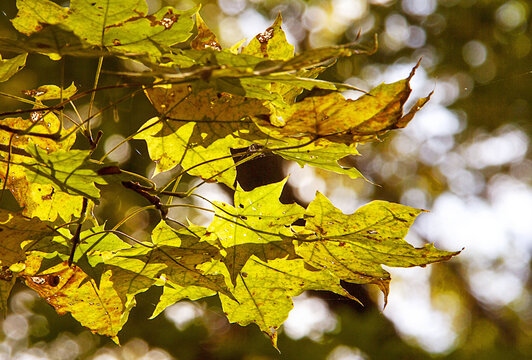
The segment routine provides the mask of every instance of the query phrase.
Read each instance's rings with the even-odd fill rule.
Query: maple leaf
[[[428,100],[430,96],[422,99],[414,106],[410,112],[403,116],[403,106],[411,91],[409,82],[415,72],[416,66],[407,78],[391,84],[382,84],[356,100],[347,100],[340,94],[335,92],[327,95],[310,97],[295,103],[282,113],[282,119],[269,122],[260,118],[253,118],[261,130],[275,138],[281,139],[287,137],[312,139],[325,138],[329,141],[348,144],[374,139],[390,130],[404,127],[411,120],[414,115]]]
[[[64,314],[68,312],[78,321],[94,333],[109,336],[118,344],[117,335],[126,321],[133,304],[129,303],[124,303],[113,288],[113,284],[110,280],[111,272],[105,272],[102,276],[98,287],[77,265],[70,267],[64,262],[50,269],[45,273],[37,273],[40,267],[41,257],[30,255],[26,261],[26,268],[22,274],[28,287],[33,289],[51,305],[53,306],[58,314]]]
[[[140,128],[134,139],[144,139],[147,143],[150,156],[156,163],[156,173],[168,170],[179,164],[190,174],[222,182],[232,188],[236,177],[236,172],[232,158],[231,149],[245,147],[252,144],[240,138],[239,134],[246,130],[246,126],[254,126],[248,116],[254,114],[258,115],[268,113],[260,101],[218,92],[212,89],[208,89],[196,92],[187,84],[175,85],[168,89],[158,87],[146,90],[148,97],[157,110],[162,114],[164,118],[153,118]]]
[[[273,345],[277,348],[277,329],[287,319],[289,311],[294,307],[291,297],[300,295],[304,290],[327,290],[356,300],[341,287],[339,279],[329,272],[309,268],[302,259],[289,260],[277,259],[264,262],[252,257],[242,269],[237,279],[236,285],[232,293],[237,301],[232,300],[224,295],[220,295],[223,309],[230,322],[236,322],[244,326],[252,322],[258,325],[260,329],[270,337]]]
[[[70,136],[61,141],[55,141],[54,135],[64,136],[67,130],[62,129],[60,121],[54,113],[50,112],[39,111],[39,105],[37,105],[31,119],[13,118],[4,118],[0,127],[0,154],[4,158],[0,163],[0,179],[6,181],[6,188],[9,189],[23,210],[22,214],[29,217],[37,216],[42,220],[55,221],[58,216],[67,221],[80,212],[82,205],[82,197],[70,195],[60,191],[56,191],[52,185],[47,185],[30,182],[27,177],[23,163],[35,161],[25,149],[31,143],[48,153],[52,153],[61,150],[69,150],[75,141],[75,136]]]
[[[77,93],[77,89],[73,81],[72,83],[68,88],[64,89],[56,85],[44,85],[37,88],[38,89],[24,91],[24,94],[30,96],[39,101],[58,99],[68,99]]]
[[[295,144],[291,146],[285,146],[285,149],[281,150],[272,149],[273,153],[277,154],[288,160],[296,161],[302,167],[308,165],[346,175],[353,179],[364,177],[356,168],[352,167],[349,168],[341,166],[338,161],[350,155],[359,155],[355,144],[348,145],[339,143],[327,143],[320,139],[310,143],[303,141],[284,141],[288,144]]]
[[[66,54],[85,55],[91,55],[91,46],[98,46],[113,53],[122,54],[132,54],[136,57],[152,62],[156,62],[170,46],[183,42],[191,36],[194,23],[191,17],[198,11],[199,6],[183,12],[170,7],[165,7],[152,14],[148,15],[148,7],[145,0],[127,0],[117,1],[95,0],[73,0],[68,8],[62,7],[48,0],[17,0],[18,13],[12,21],[13,25],[19,32],[29,35],[42,32],[45,36],[39,36],[39,46],[37,52],[48,54],[53,59],[57,59]],[[93,51],[94,56],[103,54]]]
[[[255,36],[246,47],[242,48],[241,54],[247,54],[275,60],[287,60],[294,57],[294,46],[288,43],[286,36],[281,27],[282,23],[282,18],[279,13],[273,25],[265,30],[264,32]]]
[[[217,50],[221,50],[221,46],[218,41],[215,34],[209,29],[199,14],[200,13],[196,13],[196,18],[197,34],[195,38],[191,42],[191,48],[197,50],[203,50],[207,48],[211,48]]]
[[[248,192],[243,190],[238,184],[234,197],[235,207],[221,202],[213,202],[215,209],[215,216],[208,228],[209,232],[215,233],[224,247],[229,247],[241,244],[253,243],[258,244],[264,244],[274,241],[281,241],[286,237],[291,237],[290,225],[298,219],[303,217],[304,209],[296,204],[282,204],[279,199],[287,178],[279,182],[258,187]]]
[[[90,150],[73,150],[67,151],[61,150],[48,154],[35,144],[27,146],[26,151],[33,157],[34,161],[26,161],[18,164],[26,169],[26,178],[31,182],[39,184],[52,184],[56,189],[71,195],[76,195],[85,197],[98,204],[100,194],[98,189],[95,184],[103,185],[108,184],[110,175],[100,175],[99,171],[104,165],[90,161]]]
[[[73,236],[68,229],[62,228],[55,231],[54,237],[25,247],[24,250],[32,254],[43,258],[39,272],[44,272],[53,267],[65,261],[70,261],[75,264],[98,285],[104,268],[103,267],[104,260],[111,253],[132,247],[123,241],[115,234],[104,229],[104,225],[99,225],[80,232],[77,244],[73,248],[72,240]]]
[[[246,264],[249,258],[253,256],[265,262],[269,260],[280,259],[290,260],[300,257],[295,254],[294,246],[291,239],[285,239],[282,241],[273,241],[266,244],[260,244],[248,243],[236,245],[225,248],[225,255],[222,259],[229,273],[230,279],[233,285],[236,285],[236,280],[242,269]]]
[[[45,223],[36,218],[29,219],[18,214],[10,212],[6,210],[0,209],[0,234],[2,237],[0,244],[0,264],[3,272],[8,271],[9,267],[20,262],[24,262],[26,258],[25,249],[47,238],[51,238],[54,234],[54,230]],[[3,310],[6,307],[2,306]]]
[[[2,59],[2,57],[0,54],[0,83],[8,80],[16,73],[24,67],[26,62],[27,54],[22,54],[14,57],[10,59]]]
[[[217,292],[211,289],[200,286],[196,286],[192,285],[188,286],[180,286],[167,279],[165,279],[163,287],[163,292],[150,318],[151,319],[155,318],[169,306],[172,305],[185,298],[193,301],[218,294]]]
[[[205,234],[205,228],[193,226],[183,230],[174,230],[164,222],[160,222],[152,232],[152,243],[141,244],[129,249],[117,251],[115,256],[105,260],[106,264],[126,270],[118,279],[115,286],[121,288],[125,294],[130,294],[130,289],[146,288],[162,277],[165,281],[169,281],[169,285],[184,291],[185,297],[190,293],[197,293],[196,287],[202,287],[208,289],[205,293],[220,292],[232,297],[225,283],[223,276],[218,274],[207,274],[198,268],[201,264],[207,264],[220,257],[219,250],[205,241],[199,240]]]
[[[18,13],[12,22],[16,30],[29,37],[18,40],[0,39],[0,48],[22,54],[0,62],[0,81],[6,81],[25,65],[27,52],[45,54],[55,61],[65,55],[103,57],[109,55],[143,62],[151,71],[131,75],[157,78],[144,91],[159,115],[145,122],[132,138],[145,140],[157,173],[180,165],[187,174],[224,183],[235,190],[234,206],[213,201],[215,217],[208,228],[189,224],[176,230],[162,220],[151,232],[151,241],[122,241],[117,232],[98,225],[88,228],[84,220],[101,195],[97,185],[104,185],[125,176],[116,166],[108,166],[90,159],[94,150],[73,149],[77,128],[67,133],[57,115],[63,104],[49,110],[41,102],[52,100],[76,100],[90,91],[76,95],[76,86],[45,85],[23,92],[34,106],[30,119],[6,118],[0,120],[0,179],[22,207],[24,216],[0,210],[0,232],[6,237],[0,248],[0,307],[5,313],[7,300],[15,279],[20,276],[61,314],[68,312],[91,331],[111,337],[115,340],[139,294],[156,285],[164,288],[152,316],[157,316],[169,305],[186,298],[192,300],[219,294],[227,318],[242,325],[256,323],[277,348],[277,332],[293,305],[291,298],[307,290],[328,290],[356,300],[340,286],[340,281],[377,284],[387,298],[390,276],[381,265],[408,267],[446,260],[459,253],[440,251],[430,244],[416,249],[403,239],[420,210],[381,201],[373,202],[346,216],[319,193],[306,210],[297,204],[282,204],[279,199],[286,180],[245,191],[236,182],[236,165],[260,155],[273,153],[304,166],[309,165],[355,178],[363,176],[356,169],[341,167],[340,159],[357,154],[356,143],[376,139],[388,131],[406,126],[431,95],[419,100],[408,114],[402,111],[411,91],[409,83],[416,69],[407,78],[391,84],[382,84],[356,100],[347,100],[337,92],[353,87],[316,78],[340,57],[371,53],[351,44],[308,50],[296,55],[282,28],[281,14],[266,31],[254,37],[246,47],[242,42],[223,50],[215,36],[198,14],[199,6],[184,12],[167,7],[149,13],[146,0],[71,0],[66,8],[50,0],[17,0]],[[154,184],[149,195],[174,194]],[[73,216],[77,218],[74,236],[67,225]],[[303,90],[322,90],[300,100]],[[196,36],[190,41],[196,18]],[[96,80],[103,74],[100,63]]]
[[[432,244],[428,244],[421,248],[415,248],[404,240],[409,228],[415,219],[422,211],[410,207],[383,201],[374,201],[358,209],[354,214],[346,215],[332,205],[326,197],[318,192],[315,199],[310,203],[305,213],[306,225],[305,241],[299,242],[296,247],[296,253],[304,259],[309,264],[317,268],[326,269],[345,281],[356,283],[372,283],[378,285],[387,299],[389,289],[390,275],[380,265],[399,267],[424,266],[431,263],[447,260],[459,253],[440,250],[436,249]]]

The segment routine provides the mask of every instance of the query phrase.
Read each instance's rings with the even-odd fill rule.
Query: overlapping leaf
[[[260,101],[218,92],[211,89],[195,92],[186,85],[175,85],[168,89],[162,88],[154,88],[147,91],[149,98],[159,112],[165,116],[161,118],[155,118],[144,124],[135,138],[146,140],[150,156],[157,164],[156,172],[168,170],[179,164],[192,175],[200,176],[206,179],[213,179],[224,183],[232,187],[236,176],[236,172],[231,154],[231,148],[245,147],[252,144],[239,136],[240,132],[245,132],[249,126],[254,126],[249,119],[249,115],[259,115],[268,113]]]
[[[225,248],[225,255],[222,260],[226,267],[232,284],[236,286],[236,281],[242,269],[246,264],[250,257],[254,256],[264,262],[276,259],[282,259],[289,260],[299,258],[295,253],[294,246],[291,239],[285,239],[281,241],[273,241],[265,244],[247,243],[235,245]]]
[[[25,149],[30,142],[47,153],[70,149],[75,140],[75,136],[71,136],[61,141],[55,140],[55,135],[63,136],[67,133],[61,126],[61,122],[54,113],[40,110],[38,105],[31,114],[31,119],[13,118],[5,118],[0,121],[0,176],[2,183],[6,180],[7,186],[23,210],[23,215],[30,217],[38,216],[41,220],[55,221],[58,216],[67,221],[73,216],[78,216],[81,210],[82,196],[73,196],[55,189],[52,185],[29,182],[22,164],[35,161]],[[55,92],[56,88],[47,85],[45,89]],[[65,92],[71,94],[71,90]]]
[[[236,186],[234,206],[213,201],[215,217],[208,228],[190,225],[177,230],[161,221],[151,233],[151,242],[137,241],[126,243],[101,225],[79,232],[83,224],[82,197],[97,202],[100,194],[97,186],[111,182],[103,165],[90,159],[90,151],[70,150],[76,136],[66,137],[59,120],[52,112],[42,112],[42,101],[72,98],[76,91],[74,84],[65,89],[49,84],[24,93],[36,99],[31,119],[12,118],[0,119],[0,176],[28,216],[47,221],[79,219],[76,237],[66,225],[53,230],[42,221],[0,211],[0,233],[6,236],[0,248],[0,305],[3,311],[15,277],[19,275],[61,314],[68,312],[95,333],[116,337],[135,302],[135,296],[153,286],[163,286],[163,293],[152,316],[183,298],[194,300],[219,293],[228,320],[244,325],[254,323],[276,343],[278,330],[293,306],[291,298],[306,290],[327,290],[355,299],[340,286],[340,281],[377,284],[387,296],[390,276],[380,265],[408,267],[446,260],[458,253],[437,250],[431,245],[415,249],[403,239],[420,210],[384,202],[372,202],[351,215],[344,215],[319,193],[306,210],[295,204],[282,204],[279,199],[286,180],[247,191]],[[357,155],[356,143],[375,139],[392,129],[405,127],[430,96],[420,100],[408,114],[402,115],[415,67],[408,78],[391,84],[382,84],[357,100],[347,100],[337,92],[351,87],[317,79],[318,75],[340,57],[363,53],[354,44],[310,50],[296,56],[283,31],[281,16],[239,52],[240,43],[229,49],[222,49],[214,34],[197,14],[198,7],[183,12],[167,7],[148,15],[146,0],[71,0],[67,9],[49,0],[17,0],[18,13],[12,25],[30,38],[17,42],[0,38],[0,46],[15,51],[44,53],[55,59],[67,54],[85,56],[115,55],[143,61],[158,79],[146,90],[147,96],[159,114],[141,127],[134,138],[146,140],[157,173],[181,165],[187,173],[234,187],[236,175],[234,156],[242,161],[270,151],[303,166],[307,164],[356,178],[362,176],[355,168],[344,168],[337,162],[345,156]],[[8,79],[25,64],[25,54],[0,62],[0,82]],[[314,93],[298,102],[299,94],[316,88],[329,90],[326,95]],[[195,14],[197,34],[189,43],[192,33]],[[305,226],[294,225],[305,220]]]
[[[174,304],[184,299],[188,299],[192,301],[215,295],[218,293],[211,289],[205,287],[192,285],[188,286],[181,286],[176,284],[169,280],[164,280],[163,292],[153,313],[150,318],[155,318],[169,306]]]
[[[278,201],[287,178],[279,182],[259,187],[247,192],[238,186],[234,198],[235,207],[221,202],[213,202],[215,206],[215,218],[209,226],[208,231],[216,234],[224,247],[229,247],[241,244],[264,244],[274,241],[280,241],[292,235],[290,225],[298,219],[303,217],[304,209],[296,204],[283,204]]]
[[[118,343],[117,335],[126,321],[133,304],[123,302],[113,287],[113,283],[110,279],[110,272],[103,273],[99,287],[77,266],[69,267],[66,262],[58,265],[44,274],[37,272],[40,267],[41,258],[37,256],[30,256],[26,262],[26,268],[23,275],[27,286],[33,289],[51,305],[52,305],[59,314],[71,313],[74,318],[94,333],[109,336]]]
[[[284,141],[288,144],[302,144],[299,146],[295,145],[291,146],[285,146],[283,150],[274,150],[273,153],[277,154],[288,160],[296,161],[302,167],[308,165],[346,175],[353,179],[364,177],[355,167],[343,167],[337,162],[348,156],[355,155],[359,155],[355,144],[348,145],[340,143],[328,143],[319,139],[309,143],[305,141]]]
[[[415,72],[415,67],[408,78],[391,84],[382,84],[356,100],[346,100],[340,93],[333,93],[322,96],[308,97],[301,101],[297,102],[282,113],[282,119],[275,124],[256,117],[256,124],[266,133],[275,138],[281,139],[287,137],[311,139],[324,138],[332,142],[343,143],[348,145],[358,142],[374,139],[390,130],[403,127],[411,120],[414,115],[426,102],[429,98],[421,99],[408,114],[403,116],[403,107],[408,98],[411,91],[409,82]]]
[[[48,242],[54,235],[54,230],[37,218],[29,219],[18,214],[0,209],[0,236],[2,240],[0,243],[0,312],[5,313],[7,310],[7,300],[11,290],[18,275],[15,270],[10,268],[14,265],[20,267],[26,260],[26,249],[35,245]]]
[[[24,261],[26,257],[24,249],[25,248],[42,240],[53,236],[54,232],[47,224],[36,218],[29,219],[18,214],[14,214],[0,208],[0,235],[2,239],[0,243],[0,266],[8,268],[13,264]]]
[[[169,47],[186,40],[192,35],[193,23],[192,17],[199,9],[198,7],[185,11],[179,11],[169,7],[165,7],[153,14],[148,15],[148,7],[145,0],[72,0],[69,8],[62,7],[48,0],[17,0],[18,14],[11,22],[19,32],[29,35],[43,31],[44,35],[52,36],[38,36],[40,53],[50,53],[54,57],[70,54],[90,53],[91,47],[96,46],[120,54],[130,54],[135,57],[142,57],[152,62],[156,62]],[[66,39],[62,45],[58,47],[57,39]]]
[[[124,294],[132,294],[131,289],[146,289],[161,278],[169,282],[168,286],[172,286],[182,292],[183,297],[194,297],[199,295],[198,287],[206,288],[202,293],[211,295],[213,291],[232,296],[225,283],[223,276],[218,274],[207,274],[197,267],[207,264],[220,257],[219,249],[200,239],[205,233],[205,228],[192,226],[187,229],[178,231],[171,228],[162,221],[152,232],[152,243],[141,244],[130,249],[118,251],[116,255],[105,261],[107,264],[121,269],[120,276],[113,269],[113,279],[116,289]]]
[[[25,168],[27,178],[30,182],[40,184],[51,184],[57,189],[65,193],[72,195],[76,195],[85,197],[97,203],[99,202],[99,191],[95,184],[105,185],[109,183],[107,175],[100,175],[98,171],[103,168],[102,164],[95,163],[90,160],[90,151],[86,150],[71,150],[67,151],[61,150],[48,154],[36,145],[32,144],[25,149],[33,157],[34,161],[28,161],[18,164]]]
[[[309,264],[317,268],[326,269],[345,281],[357,283],[372,283],[378,285],[387,298],[390,279],[389,273],[383,269],[381,265],[400,267],[423,266],[432,263],[447,260],[460,252],[449,252],[436,249],[431,243],[421,248],[415,248],[404,240],[409,228],[421,210],[397,204],[380,201],[375,201],[364,206],[351,215],[346,215],[332,205],[326,197],[319,192],[314,200],[309,204],[305,216],[306,220],[307,238],[296,246],[296,253],[304,259]]]
[[[62,228],[55,231],[53,238],[26,246],[24,250],[38,256],[43,258],[41,265],[40,272],[44,271],[63,262],[70,260],[89,276],[98,285],[102,274],[104,258],[119,250],[130,248],[131,246],[123,241],[115,234],[104,229],[104,225],[100,225],[80,232],[78,242],[75,247],[72,240],[73,236],[68,229]]]
[[[26,62],[27,54],[21,54],[9,59],[2,59],[2,57],[0,54],[0,83],[8,80],[16,73],[24,67]]]
[[[274,346],[277,347],[277,331],[279,327],[286,319],[293,306],[292,297],[299,295],[306,290],[327,290],[354,299],[340,285],[339,279],[329,272],[311,269],[301,259],[288,261],[283,259],[272,260],[265,262],[261,261],[256,258],[251,258],[239,274],[233,293],[236,300],[232,300],[223,295],[220,295],[222,306],[230,322],[236,322],[243,326],[252,323],[257,324],[261,330],[269,336]]]

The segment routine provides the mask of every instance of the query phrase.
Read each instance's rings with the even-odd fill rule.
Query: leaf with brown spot
[[[222,50],[221,45],[219,44],[215,35],[207,26],[199,14],[200,13],[196,13],[196,19],[197,33],[196,37],[192,40],[191,44],[191,48],[197,50],[203,50],[207,48],[211,48],[217,50]]]
[[[94,333],[108,336],[118,343],[117,335],[126,321],[133,304],[129,302],[124,303],[113,288],[113,283],[110,279],[112,273],[108,271],[102,275],[99,287],[77,266],[70,267],[64,262],[49,270],[44,274],[37,274],[42,258],[35,256],[29,256],[26,262],[26,269],[22,274],[28,287],[33,289],[51,305],[55,308],[56,312],[61,315],[68,312],[78,321]]]
[[[247,46],[242,49],[242,53],[267,58],[273,60],[286,60],[294,57],[294,46],[288,43],[286,36],[281,27],[282,23],[282,18],[280,13],[279,13],[273,25],[260,34],[253,38]]]
[[[420,100],[408,114],[403,115],[403,107],[411,92],[409,82],[415,71],[415,67],[408,78],[391,84],[381,84],[365,95],[356,100],[347,100],[340,94],[336,92],[321,96],[308,97],[301,101],[294,104],[279,114],[283,119],[269,122],[255,117],[254,120],[261,130],[275,138],[281,139],[288,137],[299,139],[309,139],[324,138],[331,142],[350,144],[372,140],[389,131],[406,125],[420,108],[428,101],[428,97]]]

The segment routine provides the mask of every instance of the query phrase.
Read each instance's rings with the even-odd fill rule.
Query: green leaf
[[[132,54],[136,57],[144,57],[151,62],[156,62],[169,47],[187,40],[191,35],[191,31],[194,23],[191,17],[198,11],[199,6],[187,11],[178,11],[170,7],[163,8],[153,14],[148,15],[148,7],[145,0],[73,0],[68,8],[64,8],[48,0],[17,0],[17,6],[19,10],[16,17],[12,21],[14,27],[19,31],[27,35],[43,31],[53,32],[53,36],[39,38],[41,52],[45,53],[53,51],[60,56],[73,52],[78,53],[80,49],[98,46],[113,53],[122,54]],[[70,37],[62,46],[58,48],[55,39]]]
[[[258,187],[248,192],[244,191],[238,184],[234,197],[235,207],[221,202],[213,202],[215,206],[215,216],[208,228],[208,232],[215,233],[225,248],[237,245],[250,243],[263,244],[274,241],[281,241],[286,237],[293,236],[289,226],[298,219],[303,217],[304,209],[296,204],[282,204],[279,200],[282,190],[287,180],[286,178],[280,182]]]
[[[2,59],[0,54],[0,82],[8,81],[13,75],[19,71],[24,67],[26,62],[27,54],[22,54],[14,57],[10,59]]]
[[[117,266],[141,276],[147,277],[153,281],[159,280],[161,276],[172,283],[183,288],[194,287],[202,287],[231,296],[230,292],[227,287],[223,276],[218,274],[207,274],[199,269],[200,265],[208,264],[221,257],[218,249],[207,242],[199,240],[205,233],[205,228],[193,226],[183,230],[175,230],[171,228],[164,222],[160,222],[152,232],[152,244],[137,245],[129,249],[118,251],[116,255],[105,262],[110,265]],[[149,272],[142,269],[146,267],[151,268]],[[141,281],[136,278],[131,281]]]
[[[296,247],[296,253],[312,266],[321,269],[326,269],[345,281],[356,283],[372,283],[378,285],[384,294],[386,300],[389,290],[390,275],[380,265],[399,267],[424,266],[431,263],[447,260],[460,253],[438,250],[432,244],[428,244],[421,248],[415,248],[406,242],[404,238],[416,217],[422,210],[383,201],[374,201],[358,209],[354,214],[346,215],[332,205],[326,197],[318,192],[315,199],[309,205],[305,214],[306,224],[305,241],[301,241]]]
[[[244,326],[252,322],[257,324],[261,330],[269,336],[274,346],[277,347],[277,331],[280,325],[287,319],[289,311],[294,307],[291,297],[300,295],[304,290],[326,290],[355,299],[340,286],[339,279],[329,272],[310,269],[301,259],[291,260],[278,259],[264,262],[252,257],[240,272],[233,294],[237,301],[230,299],[224,295],[220,295],[223,309],[230,322],[236,322]]]
[[[48,154],[33,143],[26,148],[27,152],[31,154],[35,161],[23,163],[19,164],[25,168],[28,180],[34,183],[45,184],[51,184],[59,190],[72,195],[78,195],[83,196],[97,203],[99,202],[100,193],[95,184],[105,185],[109,183],[108,179],[111,175],[99,175],[98,171],[103,165],[90,161],[90,150],[73,150],[67,151],[59,150],[53,153]]]

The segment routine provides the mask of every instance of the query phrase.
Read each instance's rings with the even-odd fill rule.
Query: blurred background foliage
[[[383,312],[381,296],[371,287],[350,287],[366,306],[325,293],[307,293],[297,298],[279,341],[279,355],[255,326],[243,327],[226,323],[216,298],[197,303],[180,302],[153,320],[148,320],[159,293],[155,290],[139,296],[138,305],[120,336],[123,346],[118,349],[109,340],[92,335],[68,316],[57,316],[52,308],[18,283],[10,301],[10,312],[1,323],[0,359],[256,359],[317,359],[340,360],[377,359],[527,359],[532,355],[532,279],[530,275],[532,246],[532,158],[529,146],[532,133],[532,6],[526,0],[335,0],[313,1],[291,0],[202,1],[201,15],[225,48],[265,30],[281,11],[288,39],[298,50],[355,41],[371,46],[374,34],[378,34],[379,48],[375,55],[342,59],[322,76],[328,80],[343,81],[367,90],[381,83],[405,78],[419,58],[422,64],[412,82],[413,100],[435,90],[432,99],[407,128],[384,137],[382,142],[360,145],[361,157],[345,159],[345,165],[355,165],[376,185],[270,158],[239,168],[239,180],[248,188],[290,175],[288,197],[306,205],[318,189],[347,214],[372,199],[384,199],[432,211],[418,219],[406,240],[417,246],[429,241],[446,250],[466,249],[449,263],[433,265],[423,269],[389,269],[393,278],[389,303]],[[81,90],[92,88],[97,59],[66,58],[56,63],[41,55],[31,55],[26,68],[8,82],[0,84],[0,92],[21,96],[21,91],[45,84],[75,83]],[[136,93],[97,118],[93,125],[105,133],[99,156],[105,154],[156,113],[142,94]],[[145,203],[118,188],[105,189],[96,214],[111,226]],[[147,176],[154,172],[143,141],[131,141],[111,153],[108,158]],[[133,80],[112,74],[118,70],[139,71],[136,63],[106,58],[101,85]],[[157,217],[143,212],[122,228],[139,239],[147,236]],[[3,0],[0,4],[0,37],[16,37],[9,21],[16,13],[15,0]],[[97,93],[95,106],[102,107],[129,94],[125,89]],[[167,4],[182,9],[193,7],[196,1],[148,0],[151,12]],[[199,188],[209,198],[230,201],[230,194],[213,183]],[[200,223],[209,222],[208,215],[180,210],[170,215]],[[1,112],[25,106],[11,98],[1,97]],[[88,112],[88,100],[77,104],[81,117]],[[170,177],[161,173],[154,179],[162,184]],[[186,179],[182,186],[189,186],[198,180]],[[361,94],[346,92],[345,96],[355,98]],[[87,147],[82,138],[76,146]],[[67,7],[69,1],[55,1]]]

